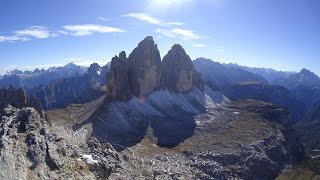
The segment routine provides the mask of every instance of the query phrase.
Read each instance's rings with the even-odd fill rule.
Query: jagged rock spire
[[[132,93],[136,96],[140,96],[147,95],[151,93],[160,88],[160,80],[161,68],[160,70],[161,63],[161,59],[159,51],[151,36],[149,36],[139,43],[138,47],[135,48],[129,56],[128,60],[129,62],[129,66],[128,73],[129,81]]]
[[[127,70],[128,66],[126,58],[126,54],[123,50],[119,55],[112,58],[110,71],[107,75],[107,88],[106,86],[107,98],[109,100],[127,100],[131,99],[132,95],[131,90],[130,92],[129,82],[127,74]]]
[[[182,93],[186,92],[191,90],[193,86],[195,86],[200,89],[203,89],[203,84],[201,79],[199,75],[196,71],[190,58],[186,53],[182,46],[178,44],[174,44],[168,54],[164,56],[161,66],[161,84],[163,88],[166,88],[175,92]]]

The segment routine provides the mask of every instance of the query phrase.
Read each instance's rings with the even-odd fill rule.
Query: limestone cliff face
[[[160,54],[156,44],[154,42],[152,37],[149,36],[139,43],[138,47],[134,49],[132,53],[130,54],[128,59],[129,63],[129,67],[128,72],[129,81],[132,93],[136,96],[147,95],[159,89],[160,85],[160,77],[161,71],[160,73],[161,59]]]
[[[203,89],[203,84],[201,79],[199,75],[194,68],[192,61],[185,51],[181,45],[175,44],[171,49],[166,56],[164,56],[161,66],[161,83],[162,87],[173,91],[179,93],[189,92],[192,88],[194,86],[200,89]]]
[[[106,78],[108,83],[107,84],[106,91],[107,99],[112,100],[127,100],[131,99],[132,95],[129,84],[129,80],[127,74],[127,70],[128,66],[125,52],[123,51],[119,54],[119,58],[118,56],[113,57],[111,63],[111,68],[109,73],[108,73]]]

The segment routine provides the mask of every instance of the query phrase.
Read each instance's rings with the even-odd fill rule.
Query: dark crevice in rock
[[[46,144],[46,151],[45,162],[50,169],[50,170],[54,171],[52,170],[55,170],[59,169],[55,162],[54,162],[50,156],[49,149],[49,147],[47,143]]]

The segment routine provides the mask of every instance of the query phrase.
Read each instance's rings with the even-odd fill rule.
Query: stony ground
[[[280,124],[286,121],[287,115],[285,110],[267,103],[252,101],[240,101],[229,104],[230,106],[207,109],[206,113],[195,116],[196,126],[192,136],[173,148],[168,148],[157,146],[157,139],[153,134],[153,130],[150,125],[144,139],[139,143],[133,146],[127,148],[119,153],[126,162],[125,167],[126,171],[114,174],[109,178],[114,179],[121,179],[121,177],[130,177],[130,179],[234,179],[251,179],[255,178],[264,179],[272,179],[276,177],[285,166],[285,155],[283,129]],[[52,123],[58,125],[63,125],[67,119],[74,123],[73,117],[88,105],[73,105],[68,108],[48,111],[48,116]],[[272,118],[269,116],[272,111]],[[55,118],[50,117],[59,117],[59,119]],[[87,128],[89,132],[91,128]],[[65,121],[58,121],[62,119]]]

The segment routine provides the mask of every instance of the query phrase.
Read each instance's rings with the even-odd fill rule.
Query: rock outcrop
[[[26,93],[22,88],[16,89],[12,86],[11,86],[7,89],[0,89],[0,115],[2,110],[3,109],[8,105],[10,105],[17,108],[20,108],[28,106],[29,107],[34,107],[38,112],[42,118],[44,117],[44,113],[41,105],[39,101],[34,97],[33,97],[29,100],[27,97]]]
[[[199,75],[194,68],[192,61],[185,51],[181,45],[175,44],[164,58],[161,64],[161,81],[162,87],[166,88],[174,92],[179,93],[184,93],[190,91],[194,86],[200,89],[203,89],[203,84],[201,79]]]
[[[10,88],[6,89],[0,89],[0,108],[3,109],[6,105],[10,104],[15,107],[19,108],[24,107],[27,103],[27,97],[25,91],[22,89],[16,89],[11,86]]]
[[[103,146],[96,140],[89,140],[95,143],[83,144],[78,144],[78,139],[76,139],[73,133],[69,137],[64,129],[53,128],[48,125],[45,119],[41,118],[35,109],[29,107],[18,109],[9,105],[2,111],[4,112],[0,123],[0,179],[15,180],[17,179],[22,180],[35,179],[33,180],[54,179],[95,179],[100,178],[105,179],[109,177],[112,173],[121,171],[121,165],[123,161],[122,157],[115,151],[111,145],[107,146]],[[78,131],[76,134],[82,133]]]
[[[38,99],[34,97],[32,97],[29,101],[27,105],[25,106],[32,107],[39,113],[39,114],[41,118],[44,118],[45,117],[44,114],[42,106]]]
[[[130,85],[132,93],[137,97],[147,95],[153,92],[159,88],[161,71],[160,73],[161,59],[160,54],[156,44],[154,42],[152,37],[149,36],[139,43],[138,47],[134,49],[128,58],[129,66],[128,72],[129,80]]]
[[[127,75],[128,66],[125,52],[124,51],[119,54],[119,58],[118,56],[113,57],[111,63],[111,68],[109,73],[108,73],[106,78],[108,83],[107,82],[106,92],[107,96],[105,97],[110,100],[128,100],[132,98],[132,95],[129,84],[129,79]]]

